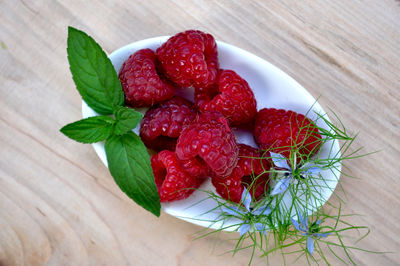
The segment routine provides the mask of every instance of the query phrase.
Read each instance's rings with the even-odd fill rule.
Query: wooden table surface
[[[81,99],[71,79],[66,54],[67,25],[71,25],[85,31],[96,39],[106,51],[110,52],[128,43],[155,36],[168,35],[194,28],[212,33],[217,39],[245,49],[269,61],[293,77],[315,97],[321,96],[319,101],[324,108],[334,110],[350,131],[359,134],[355,146],[364,147],[366,152],[381,152],[345,164],[347,170],[360,179],[341,178],[341,183],[346,192],[344,212],[364,215],[350,218],[352,223],[369,226],[372,233],[358,246],[377,251],[392,251],[387,254],[374,254],[352,251],[355,262],[361,265],[400,265],[400,166],[400,2],[393,0],[346,1],[312,0],[299,1],[281,0],[259,1],[148,1],[0,0],[0,145],[0,265],[246,265],[251,251],[240,252],[234,257],[222,253],[232,248],[231,234],[221,234],[222,241],[215,245],[216,236],[193,241],[193,235],[201,228],[163,213],[159,219],[136,205],[119,189],[91,146],[79,144],[60,134],[59,129],[66,124],[81,118]],[[271,257],[270,264],[275,265],[282,263],[281,257],[277,254]],[[265,261],[256,258],[253,265],[262,265]],[[293,257],[289,257],[287,264],[293,263]]]

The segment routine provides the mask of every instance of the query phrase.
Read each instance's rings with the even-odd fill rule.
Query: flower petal
[[[297,222],[299,221],[297,221],[292,218],[291,219],[292,223],[296,229],[296,230],[301,231],[300,224]]]
[[[252,200],[251,196],[249,192],[245,187],[242,193],[242,196],[241,201],[247,210],[249,213],[250,211],[250,207]]]
[[[320,238],[324,238],[328,236],[330,234],[328,233],[314,233],[313,235]]]
[[[277,153],[271,152],[270,153],[271,157],[273,162],[275,166],[279,168],[283,168],[291,171],[291,167],[288,164],[286,158],[282,155]]]
[[[309,237],[308,235],[307,242],[307,249],[311,255],[312,255],[312,254],[314,250],[314,245],[313,240],[310,235]]]
[[[243,214],[245,214],[235,206],[230,206],[228,207],[223,207],[221,208],[222,212],[223,212],[230,215],[237,216]]]
[[[255,210],[253,210],[252,214],[257,216],[262,214],[263,215],[268,215],[273,211],[269,208],[271,207],[263,206],[259,208],[258,208]]]
[[[265,229],[265,225],[261,223],[256,223],[254,224],[256,231],[264,231]]]
[[[312,167],[308,168],[303,172],[309,175],[313,175],[317,174],[323,170],[319,167]]]
[[[289,177],[279,180],[274,187],[270,195],[273,196],[275,195],[284,193],[288,188],[290,183],[291,177],[290,175]]]
[[[299,215],[300,221],[304,230],[304,231],[308,231],[308,218],[305,214],[305,216],[302,216],[300,213]]]
[[[244,223],[246,224],[242,224],[239,228],[238,230],[240,234],[240,236],[241,236],[248,232],[250,228],[250,225],[248,223]]]
[[[304,219],[302,215],[300,214],[302,213],[298,213],[298,221],[301,223],[303,223]]]

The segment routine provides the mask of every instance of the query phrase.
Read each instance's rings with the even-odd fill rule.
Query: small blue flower
[[[240,210],[237,206],[222,207],[222,212],[236,217],[242,220],[243,222],[238,230],[241,236],[248,232],[251,226],[251,220],[249,216],[269,215],[271,213],[271,209],[266,206],[261,206],[254,209],[251,207],[252,199],[250,194],[245,187],[242,195],[241,202],[246,210],[244,211]],[[254,226],[257,231],[263,231],[266,235],[266,229],[264,224],[260,223],[255,223]],[[241,219],[244,217],[249,217],[246,219]]]
[[[318,227],[322,220],[318,220],[309,227],[308,224],[308,217],[306,216],[303,217],[300,213],[298,216],[300,221],[297,221],[292,218],[292,223],[296,229],[302,233],[302,235],[307,236],[307,249],[311,256],[314,250],[314,246],[313,237],[321,238],[325,238],[330,234],[328,233],[318,233]]]
[[[287,160],[283,155],[277,153],[271,152],[270,153],[274,165],[275,165],[276,168],[280,168],[285,170],[284,177],[277,182],[272,191],[270,194],[272,196],[284,193],[288,188],[293,178],[293,169],[288,165]],[[300,177],[304,178],[303,175],[310,176],[317,174],[323,170],[315,165],[307,164],[309,165],[303,165],[296,170],[300,170]]]

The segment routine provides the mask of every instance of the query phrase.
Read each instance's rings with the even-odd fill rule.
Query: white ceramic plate
[[[324,110],[308,92],[301,85],[288,75],[278,68],[263,59],[237,47],[217,41],[218,48],[220,67],[224,69],[231,69],[235,71],[248,82],[256,97],[258,110],[267,107],[271,107],[283,109],[289,109],[304,114],[312,107],[312,111],[308,113],[308,117],[314,120],[317,117],[314,111],[320,114],[325,114]],[[162,204],[162,207],[165,212],[176,217],[201,226],[219,229],[221,225],[220,223],[212,224],[206,220],[214,220],[218,214],[216,213],[202,215],[217,205],[213,200],[208,199],[194,206],[192,205],[205,198],[208,195],[197,190],[192,196],[185,200],[169,203]],[[109,56],[118,74],[118,72],[123,63],[131,54],[140,49],[149,48],[155,50],[168,39],[168,35],[154,38],[143,40],[127,45],[113,52]],[[322,204],[327,201],[336,187],[340,173],[341,165],[338,165],[336,169],[332,171],[323,171],[322,174],[325,188],[320,191],[323,199]],[[338,141],[334,143],[327,143],[322,147],[321,154],[321,158],[327,158],[329,154],[336,154],[340,157]],[[240,131],[235,131],[238,143],[245,143],[256,147],[252,135],[246,132]],[[103,163],[107,166],[107,162],[103,141],[92,145]],[[99,115],[89,107],[83,101],[82,106],[82,113],[84,118]],[[183,90],[177,93],[190,100],[193,100],[193,93],[188,90]],[[202,185],[200,189],[205,190],[215,191],[209,180]],[[326,128],[326,124],[318,123],[318,126]],[[139,128],[133,130],[138,134]],[[226,227],[230,223],[225,223]],[[235,230],[233,226],[230,230]],[[316,208],[320,206],[313,206]]]

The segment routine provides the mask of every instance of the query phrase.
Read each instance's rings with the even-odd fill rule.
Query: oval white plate
[[[298,83],[292,78],[281,70],[263,59],[237,47],[218,41],[218,48],[220,67],[224,69],[231,69],[235,71],[248,82],[256,97],[258,110],[267,107],[271,108],[288,109],[304,114],[312,108],[307,116],[313,120],[317,118],[316,111],[320,114],[325,114],[324,110],[308,92]],[[216,213],[210,213],[202,215],[217,205],[212,199],[206,199],[199,204],[193,205],[204,199],[208,195],[200,191],[196,191],[192,196],[185,200],[169,203],[163,203],[162,207],[165,212],[176,217],[201,226],[217,229],[221,227],[220,223],[213,224],[209,222],[215,219],[219,215]],[[141,49],[148,48],[155,50],[168,39],[168,36],[163,36],[142,40],[125,46],[113,52],[109,56],[118,74],[120,68],[125,60],[134,52]],[[323,171],[322,175],[324,179],[324,187],[321,192],[323,204],[327,201],[336,187],[340,175],[341,165],[337,165],[337,168],[331,171]],[[325,158],[330,154],[340,155],[338,141],[326,143],[322,148],[320,157]],[[240,131],[235,131],[238,143],[244,143],[255,146],[252,134]],[[92,145],[103,163],[107,166],[107,162],[103,141]],[[82,101],[82,113],[84,118],[99,115]],[[202,185],[200,189],[205,190],[215,191],[209,180]],[[183,90],[177,93],[188,99],[193,100],[189,90]],[[328,128],[319,119],[318,126]],[[138,133],[139,129],[138,126],[134,131]],[[224,227],[230,224],[225,222]],[[233,226],[229,231],[235,230]],[[313,206],[316,208],[320,206]]]

